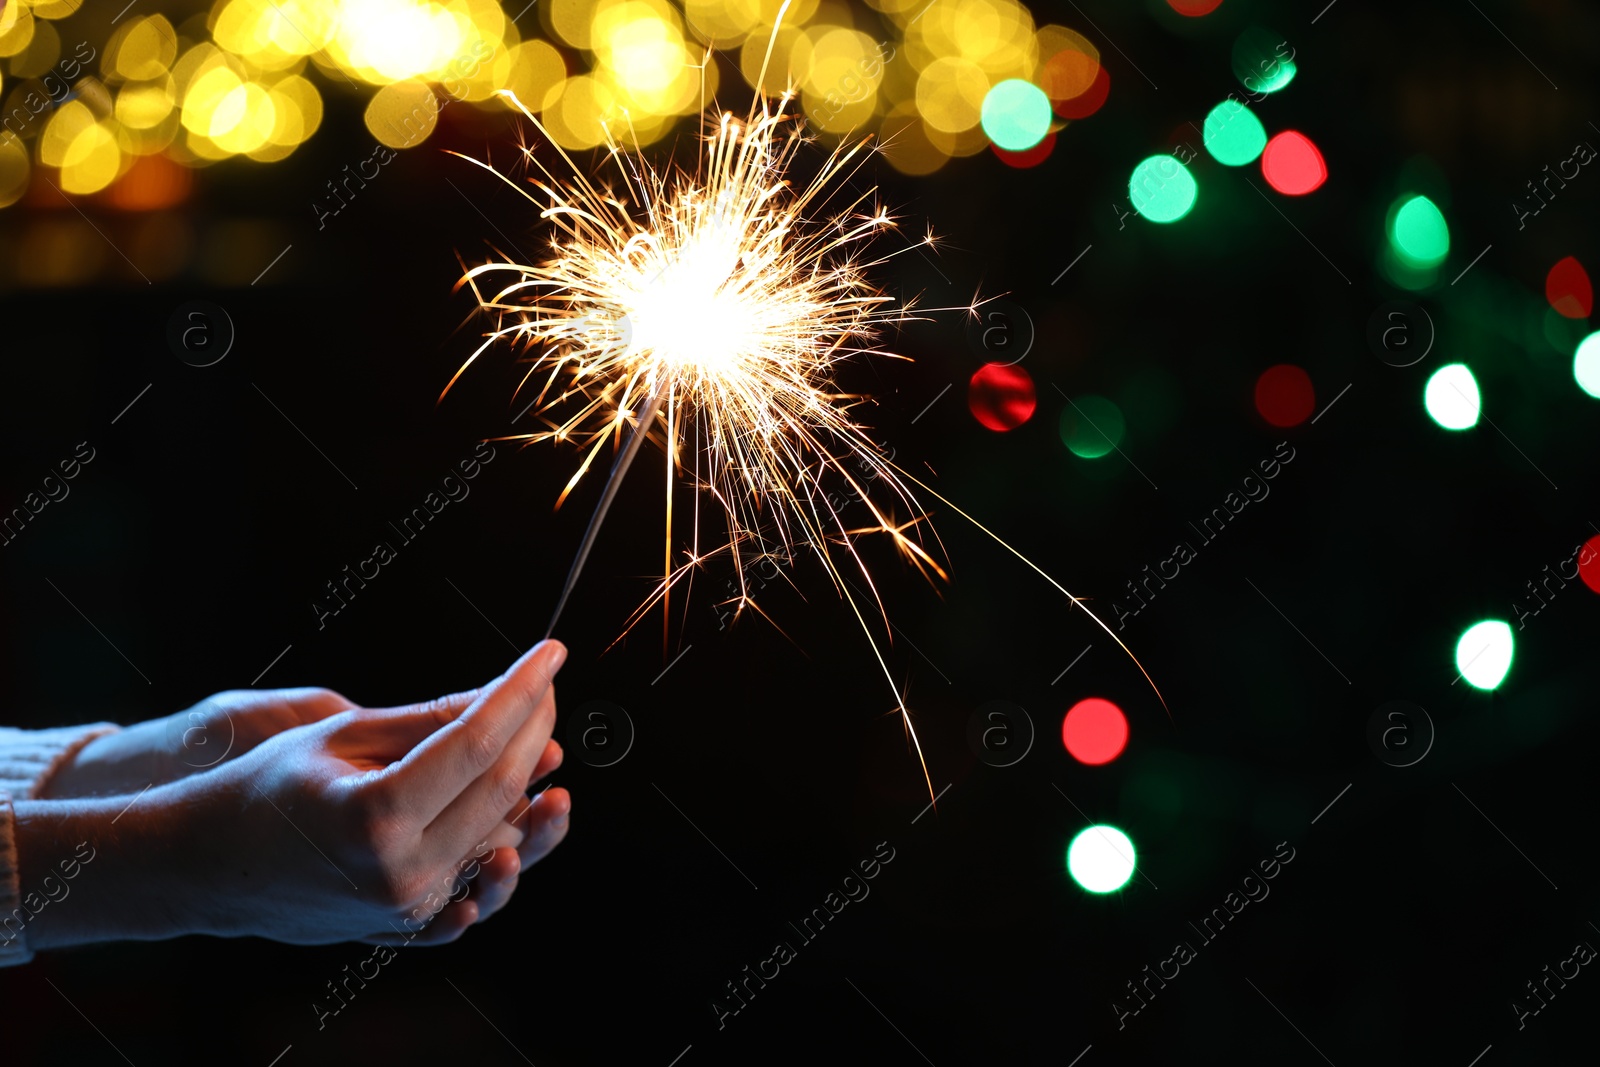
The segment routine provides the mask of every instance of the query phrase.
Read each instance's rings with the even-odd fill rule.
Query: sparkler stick
[[[613,464],[601,497],[592,516],[569,573],[545,635],[546,641],[550,638],[587,559],[618,488],[637,454],[659,410],[666,387],[666,380],[663,376],[651,393],[627,443]]]

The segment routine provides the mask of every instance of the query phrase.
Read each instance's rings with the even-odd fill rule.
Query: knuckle
[[[480,771],[486,770],[494,764],[500,753],[502,747],[498,737],[491,732],[481,728],[470,728],[466,744],[467,757],[473,769]]]
[[[422,710],[431,717],[438,727],[442,727],[458,719],[479,697],[481,691],[475,688],[458,693],[443,696],[432,699],[422,705]]]
[[[350,702],[339,693],[326,687],[305,687],[288,691],[294,698],[321,709],[330,708],[342,709],[351,706]]]
[[[505,809],[522,797],[526,786],[526,777],[514,763],[509,761],[496,767],[490,773],[491,798]]]

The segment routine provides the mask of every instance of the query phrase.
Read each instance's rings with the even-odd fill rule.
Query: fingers
[[[510,899],[516,889],[521,866],[517,849],[499,849],[482,863],[478,877],[472,885],[470,900],[476,904],[478,911],[476,921],[483,922],[500,910]]]
[[[402,759],[390,767],[384,776],[398,806],[407,816],[426,826],[470,790],[483,794],[482,781],[506,776],[501,763],[508,747],[516,743],[520,776],[516,788],[520,792],[553,728],[553,702],[546,703],[552,680],[567,655],[560,642],[544,641],[525,654],[503,675],[481,690],[470,706],[422,740]],[[523,731],[546,705],[550,710],[544,725],[529,732]],[[530,759],[522,750],[537,739],[537,747]]]
[[[462,901],[447,904],[431,922],[414,930],[396,923],[391,931],[379,933],[362,939],[365,943],[400,947],[412,945],[440,945],[454,942],[479,919],[478,904],[470,898]]]
[[[537,797],[525,814],[515,820],[513,825],[521,829],[524,836],[517,849],[521,869],[525,870],[544,858],[564,839],[568,831],[571,806],[570,792],[560,787],[552,787]]]
[[[455,797],[423,831],[421,854],[439,862],[449,862],[471,843],[481,840],[522,799],[524,791],[547,747],[555,720],[555,702],[553,689],[545,688],[536,708],[506,745],[498,760]]]
[[[453,720],[483,694],[480,688],[469,690],[401,706],[368,709],[370,713],[377,716],[406,718],[411,717],[433,721],[436,728]]]
[[[542,779],[560,767],[564,758],[564,751],[557,741],[551,739],[547,744],[543,753],[530,778],[528,784],[529,788],[536,782]]]
[[[451,898],[431,919],[418,915],[388,932],[379,933],[363,939],[367,943],[396,946],[448,944],[456,940],[472,925],[485,920],[504,906],[515,892],[521,863],[514,848],[499,848],[475,864],[476,872],[467,884],[470,888],[466,893],[452,893]]]
[[[363,939],[366,943],[401,947],[411,945],[440,945],[455,942],[471,926],[485,921],[504,908],[516,892],[521,872],[546,855],[566,836],[571,805],[570,796],[565,789],[553,788],[539,795],[514,822],[525,826],[527,838],[522,847],[498,847],[476,864],[476,873],[467,884],[470,888],[464,896],[453,896],[424,927],[411,920],[389,932],[380,933]],[[507,829],[509,824],[502,823],[498,830]]]
[[[403,756],[440,729],[454,721],[480,696],[481,690],[475,689],[405,706],[364,710],[359,716],[364,736],[399,756]]]
[[[571,806],[570,794],[564,789],[552,788],[539,795],[513,823],[525,829],[526,837],[518,847],[500,848],[481,863],[477,878],[472,884],[470,898],[478,907],[476,922],[484,922],[507,904],[517,889],[520,873],[549,854],[566,836]]]

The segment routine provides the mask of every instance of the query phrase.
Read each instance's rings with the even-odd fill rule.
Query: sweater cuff
[[[0,790],[0,967],[23,964],[31,960],[33,955],[27,948],[23,930],[27,915],[21,908],[14,816],[10,794]]]
[[[36,796],[53,773],[74,758],[83,747],[96,738],[120,728],[112,724],[102,723],[89,726],[28,731],[0,728],[0,967],[27,963],[34,956],[27,946],[25,930],[30,915],[22,905],[21,873],[17,853],[13,797],[25,799]]]

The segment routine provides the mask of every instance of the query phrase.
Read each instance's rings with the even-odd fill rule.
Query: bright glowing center
[[[689,240],[664,266],[656,266],[636,288],[625,325],[629,347],[638,356],[656,359],[675,367],[690,367],[713,373],[732,368],[755,343],[758,330],[755,308],[744,292],[746,279],[740,272],[740,255],[734,235],[724,227],[714,226]]]

